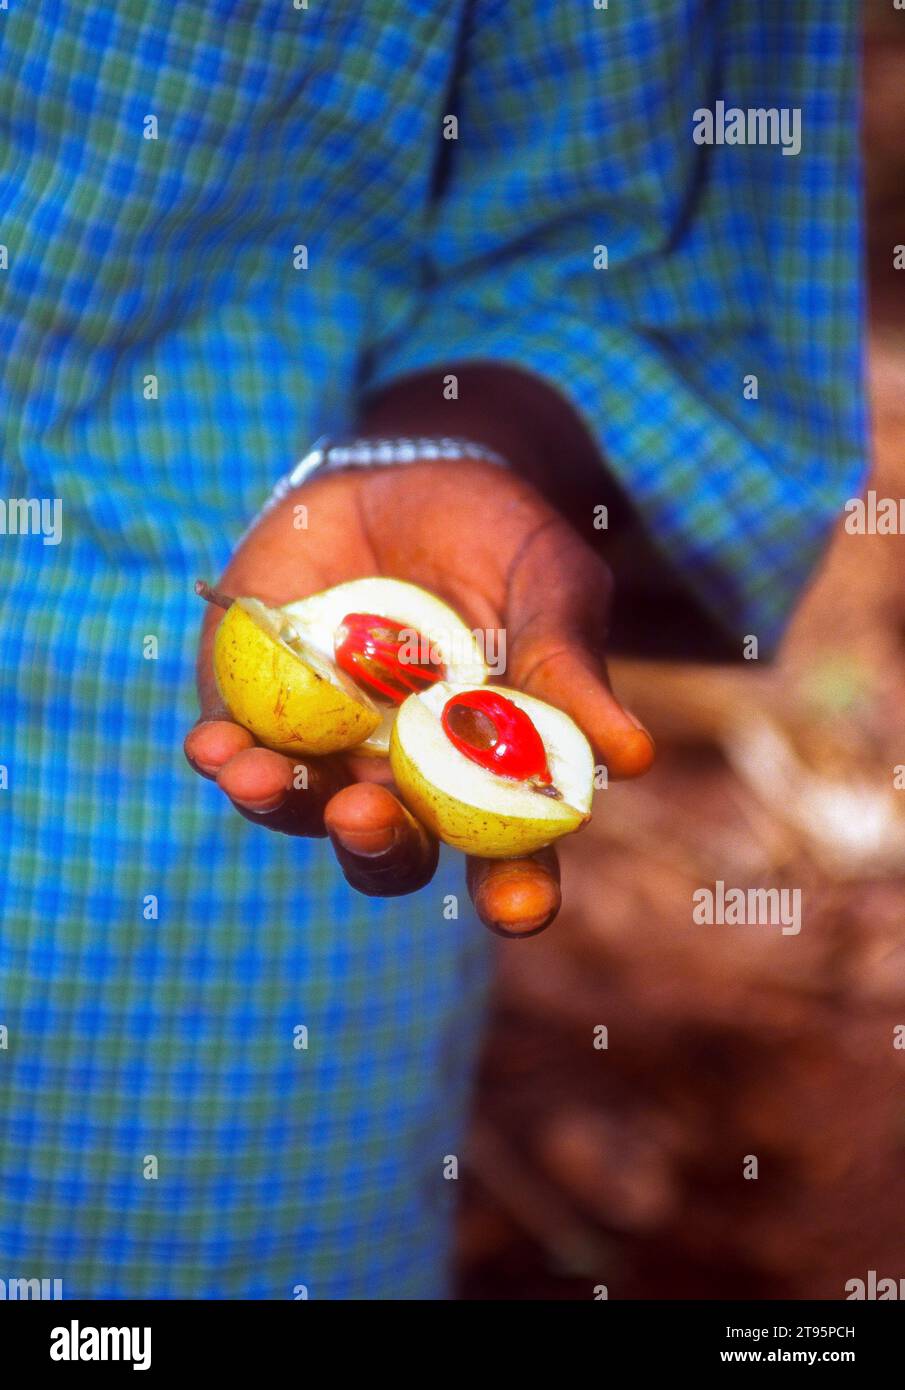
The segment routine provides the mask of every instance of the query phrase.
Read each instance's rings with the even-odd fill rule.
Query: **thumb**
[[[510,575],[507,618],[511,648],[507,676],[516,687],[563,710],[579,725],[613,778],[635,777],[647,771],[654,758],[654,741],[637,719],[620,704],[611,687],[603,654],[604,638],[608,625],[613,583],[608,566],[565,522],[559,519],[539,529],[522,551]]]
[[[536,655],[530,668],[525,675],[515,680],[519,688],[565,712],[580,726],[612,778],[628,778],[641,775],[649,769],[654,759],[654,740],[636,718],[621,705],[611,689],[605,665],[577,641],[563,646],[561,636],[557,647],[550,642],[548,651]]]

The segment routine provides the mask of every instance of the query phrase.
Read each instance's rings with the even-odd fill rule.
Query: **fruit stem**
[[[232,598],[213,588],[204,580],[199,579],[195,581],[194,592],[208,602],[227,610],[233,602]]]

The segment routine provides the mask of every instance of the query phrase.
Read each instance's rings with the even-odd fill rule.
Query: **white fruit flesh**
[[[377,577],[351,581],[286,605],[282,610],[304,641],[332,662],[334,658],[336,635],[344,617],[351,613],[375,613],[421,635],[444,667],[449,681],[474,688],[485,683],[488,673],[477,639],[450,607],[418,586],[395,579]],[[398,707],[371,691],[371,699],[381,715],[381,723],[371,736],[356,748],[356,754],[386,757]]]
[[[589,818],[593,788],[594,756],[585,737],[570,718],[557,709],[513,690],[484,686],[512,701],[529,716],[544,743],[549,771],[559,798],[543,794],[527,783],[498,775],[466,757],[448,738],[441,723],[442,709],[458,688],[444,681],[405,701],[398,714],[391,747],[391,765],[403,799],[446,842],[471,853],[492,857],[527,854],[578,828]]]

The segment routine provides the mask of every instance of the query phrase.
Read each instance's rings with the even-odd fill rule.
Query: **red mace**
[[[541,785],[550,785],[552,781],[541,736],[528,715],[511,700],[493,691],[479,689],[455,695],[448,700],[442,711],[441,722],[447,737],[463,755],[491,772],[523,781],[531,780]]]
[[[421,692],[446,675],[446,666],[423,658],[424,653],[430,651],[430,644],[414,629],[378,615],[365,613],[350,613],[345,616],[336,631],[334,642],[336,662],[348,675],[386,700],[399,704],[410,694]],[[419,653],[417,661],[406,659],[406,653],[414,649]]]

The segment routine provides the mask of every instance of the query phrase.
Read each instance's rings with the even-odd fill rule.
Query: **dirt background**
[[[659,764],[642,784],[609,788],[605,813],[563,857],[568,906],[552,931],[531,941],[501,946],[499,976],[464,1177],[459,1232],[459,1293],[465,1299],[589,1298],[605,1283],[610,1298],[842,1298],[851,1278],[905,1277],[905,1052],[894,1047],[895,1027],[905,1024],[905,794],[893,788],[894,769],[905,757],[905,537],[839,535],[792,626],[778,662],[768,670],[619,663],[615,687],[658,736]],[[874,472],[870,485],[882,496],[905,498],[905,272],[893,269],[893,246],[905,242],[905,16],[887,0],[870,0],[867,12],[864,73]],[[691,893],[720,879],[733,886],[800,886],[805,924],[797,937],[764,927],[690,926]],[[748,1154],[758,1160],[757,1181],[742,1176]],[[597,1026],[607,1028],[607,1048],[593,1046]]]

